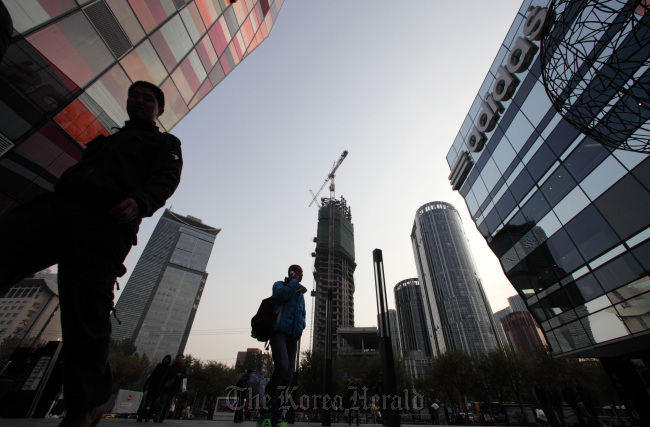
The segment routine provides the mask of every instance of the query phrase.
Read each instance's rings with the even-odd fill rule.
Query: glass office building
[[[158,85],[166,95],[165,111],[157,125],[164,131],[169,131],[267,37],[276,19],[283,0],[181,0],[3,0],[13,20],[14,37],[0,65],[0,216],[13,205],[30,199],[38,194],[51,189],[64,170],[79,160],[85,144],[100,134],[109,134],[113,127],[122,126],[127,117],[125,108],[127,87],[134,81],[145,80]]]
[[[451,204],[440,202],[431,202],[420,207],[417,211],[411,236],[418,277],[422,290],[428,332],[434,357],[448,350],[463,350],[470,354],[481,356],[499,348],[496,325],[492,316],[492,311],[482,286],[458,212]]]
[[[147,354],[150,361],[159,361],[167,354],[175,355],[183,352],[199,305],[208,274],[206,268],[217,235],[221,230],[205,225],[200,219],[190,216],[182,216],[166,209],[155,228],[116,304],[116,315],[120,320],[119,324],[112,316],[112,338],[117,340],[130,339],[134,340],[139,354]]]
[[[612,378],[616,377],[626,394],[627,407],[642,414],[650,405],[647,392],[650,367],[650,217],[650,160],[646,154],[608,148],[580,132],[559,115],[545,92],[538,50],[545,23],[555,17],[546,9],[550,2],[525,0],[522,5],[469,111],[447,156],[452,187],[460,192],[478,229],[500,261],[504,272],[542,329],[554,356],[598,357]],[[583,77],[600,71],[582,64],[582,76],[572,75],[570,85],[588,91],[596,89],[581,81]],[[592,3],[582,2],[579,7],[568,8],[566,13],[583,13]],[[647,66],[638,72],[647,76]]]

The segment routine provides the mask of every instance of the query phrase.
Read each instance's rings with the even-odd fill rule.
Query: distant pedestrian
[[[344,399],[344,403],[345,407],[348,411],[348,424],[351,425],[354,417],[356,420],[356,425],[360,425],[359,412],[359,387],[358,383],[356,379],[352,378],[348,383],[346,390],[346,394]]]
[[[439,417],[438,413],[440,407],[437,402],[434,402],[430,405],[429,410],[431,416],[432,424],[433,425],[437,425],[439,422]]]
[[[155,406],[162,389],[162,380],[171,362],[171,355],[166,355],[160,363],[158,363],[145,382],[143,389],[145,396],[143,402],[137,415],[137,420],[140,421],[144,420],[146,422],[153,417]]]
[[[278,314],[278,319],[273,325],[273,331],[270,338],[270,343],[274,365],[272,375],[265,389],[265,394],[270,397],[270,407],[264,407],[258,422],[261,427],[288,427],[283,418],[283,409],[280,397],[283,391],[290,385],[295,366],[296,355],[298,347],[298,343],[306,324],[306,316],[304,295],[307,290],[300,283],[303,277],[303,269],[298,265],[291,265],[288,270],[288,277],[273,284],[272,293],[273,306],[274,312]]]
[[[243,373],[240,378],[236,384],[237,390],[237,403],[235,412],[234,417],[234,423],[240,423],[244,420],[243,417],[245,402],[246,391],[248,390],[251,371],[253,370],[249,369]]]
[[[170,407],[174,401],[176,395],[182,392],[183,379],[186,378],[186,369],[184,365],[184,356],[179,354],[172,365],[168,367],[162,380],[161,392],[154,418],[154,421],[162,423],[170,411]],[[183,404],[174,404],[175,410],[178,409],[178,416],[182,413]]]

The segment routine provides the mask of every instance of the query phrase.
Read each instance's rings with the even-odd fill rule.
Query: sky
[[[451,190],[446,156],[521,5],[521,0],[466,1],[412,0],[401,2],[382,0],[286,0],[267,39],[239,65],[171,131],[182,141],[184,168],[180,186],[165,206],[180,214],[201,218],[204,223],[222,230],[217,237],[207,269],[209,276],[185,351],[197,358],[234,365],[237,352],[264,345],[250,337],[250,321],[262,299],[270,296],[273,282],[284,279],[289,264],[300,264],[306,273],[302,283],[310,290],[315,287],[312,274],[318,209],[311,202],[310,190],[317,192],[344,150],[350,151],[335,175],[336,197],[345,197],[351,209],[355,235],[356,262],[355,281],[355,326],[376,326],[377,310],[372,250],[382,249],[389,307],[394,308],[393,287],[402,280],[417,277],[410,236],[418,207],[433,201],[445,201],[458,208],[492,311],[507,307],[507,297],[517,294],[502,272],[500,264],[474,226],[462,196]],[[132,249],[125,263],[129,271],[120,281],[123,288],[164,209],[142,223],[138,245]],[[307,293],[307,326],[300,345],[303,352],[311,346],[312,300]],[[329,197],[327,187],[321,195]]]

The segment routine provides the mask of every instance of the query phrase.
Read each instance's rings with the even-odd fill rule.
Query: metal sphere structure
[[[561,116],[586,135],[609,147],[646,153],[650,153],[650,0],[554,0],[549,8],[556,21],[548,28],[542,41],[540,56],[543,82],[549,98]]]

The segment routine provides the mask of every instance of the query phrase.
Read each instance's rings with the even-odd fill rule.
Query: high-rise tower
[[[404,364],[413,378],[423,379],[426,375],[428,366],[433,353],[430,337],[428,331],[427,312],[420,283],[416,277],[399,282],[395,287],[394,291],[398,323]]]
[[[122,323],[118,324],[113,317],[113,326],[112,338],[117,339],[133,339],[140,354],[147,354],[150,360],[158,361],[166,354],[174,355],[182,352],[186,344],[201,297],[208,274],[205,270],[217,235],[221,230],[203,224],[201,220],[190,216],[181,216],[167,209],[163,214],[152,234],[116,305],[116,313]]]
[[[421,351],[428,359],[433,355],[431,343],[428,332],[425,306],[420,281],[416,278],[400,281],[395,287],[394,291],[396,308],[400,333],[401,345],[404,356],[408,357],[411,352],[416,351]]]
[[[417,210],[411,237],[419,279],[422,284],[427,313],[428,332],[432,343],[434,356],[450,349],[461,349],[471,354],[482,355],[499,347],[496,328],[489,303],[487,299],[474,263],[460,217],[456,209],[450,204],[442,202],[433,202],[424,205]]]
[[[267,37],[284,0],[151,0],[87,0],[81,1],[3,0],[13,20],[13,37],[0,66],[0,216],[13,205],[22,203],[45,191],[50,191],[65,169],[79,160],[86,143],[100,134],[109,134],[114,126],[122,126],[127,117],[125,106],[129,84],[138,80],[150,81],[164,91],[166,99],[165,111],[156,124],[164,131],[169,131]]]
[[[316,292],[314,306],[313,333],[312,350],[325,350],[327,289],[331,286],[332,292],[332,342],[337,343],[337,327],[354,327],[354,295],[355,287],[353,275],[356,268],[354,244],[354,233],[351,212],[345,200],[342,196],[340,199],[323,198],[319,212],[315,254],[314,275],[316,282]],[[334,213],[333,229],[330,231],[330,212]],[[330,232],[332,235],[333,253],[329,254]],[[329,272],[331,282],[328,284],[328,272],[331,268]]]

